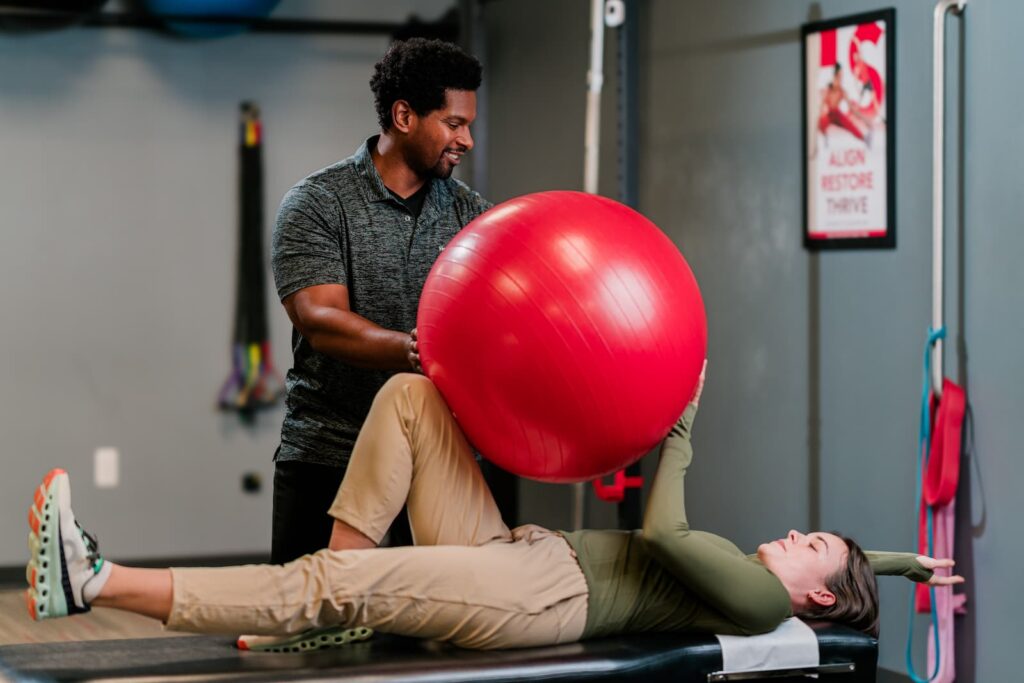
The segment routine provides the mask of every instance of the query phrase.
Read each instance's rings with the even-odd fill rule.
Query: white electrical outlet
[[[119,484],[119,449],[111,447],[100,447],[95,450],[94,455],[94,483],[97,488],[116,488]]]

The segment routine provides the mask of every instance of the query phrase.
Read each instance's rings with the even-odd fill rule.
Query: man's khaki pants
[[[466,440],[433,384],[421,375],[400,374],[388,381],[378,394],[356,443],[348,471],[329,513],[378,543],[406,500],[415,546],[341,551],[322,550],[288,564],[201,569],[173,569],[173,604],[167,626],[176,630],[264,634],[288,634],[329,625],[372,627],[382,632],[446,641],[468,648],[509,648],[576,641],[582,636],[587,614],[587,585],[572,549],[559,534],[530,524],[511,531],[504,524]]]

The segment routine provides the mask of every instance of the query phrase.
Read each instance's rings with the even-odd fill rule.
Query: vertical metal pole
[[[624,22],[617,30],[617,51],[618,61],[617,88],[619,196],[620,201],[634,209],[638,209],[638,178],[639,110],[637,93],[639,70],[639,0],[625,0]],[[620,529],[635,529],[642,525],[642,490],[635,488],[627,488],[623,500],[618,506],[618,525]],[[642,474],[642,468],[639,462],[626,467],[626,476],[638,476]]]
[[[470,158],[472,162],[471,170],[472,188],[486,198],[489,198],[489,88],[486,74],[477,93],[477,117],[472,127],[474,143],[473,153]],[[480,0],[461,0],[462,38],[463,47],[480,59],[486,72],[488,62],[487,55],[487,36],[482,7]]]
[[[618,127],[619,197],[621,202],[634,209],[639,209],[638,180],[639,108],[638,104],[639,50],[639,19],[638,14],[641,3],[636,0],[624,0],[625,10],[625,20],[617,32],[618,38]]]
[[[584,191],[593,194],[598,193],[598,178],[600,147],[600,103],[603,84],[604,28],[604,0],[591,0],[591,12],[590,21],[591,31],[590,60],[586,109],[584,151]],[[571,521],[572,528],[577,531],[583,527],[585,518],[586,483],[573,484],[572,493],[573,499]]]
[[[933,24],[933,257],[932,280],[932,329],[937,330],[943,326],[944,279],[944,148],[945,17],[950,10],[958,14],[963,11],[967,0],[939,0],[934,9]],[[937,397],[941,395],[943,372],[943,340],[936,340],[932,352],[932,388]]]
[[[598,183],[600,128],[600,103],[604,77],[603,72],[604,40],[604,0],[591,0],[591,12],[590,23],[591,27],[590,64],[588,72],[588,84],[585,126],[584,173],[583,191],[594,194],[598,193]]]

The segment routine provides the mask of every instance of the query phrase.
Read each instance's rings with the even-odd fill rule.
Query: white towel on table
[[[749,671],[814,667],[819,665],[818,641],[814,631],[799,618],[788,618],[773,631],[762,635],[746,636],[716,635],[722,648],[723,672],[730,673]]]

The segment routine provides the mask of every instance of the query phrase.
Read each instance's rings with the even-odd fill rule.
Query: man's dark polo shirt
[[[427,274],[442,249],[460,229],[492,205],[457,179],[432,180],[418,218],[386,189],[369,154],[378,138],[367,140],[353,156],[314,173],[293,187],[282,200],[272,241],[272,263],[278,294],[282,300],[300,289],[321,284],[342,284],[348,288],[350,310],[387,329],[408,331],[415,327],[419,298]],[[286,411],[277,458],[346,467],[357,435],[376,393],[393,372],[358,368],[313,350],[308,341],[293,329],[294,366],[286,376]]]

